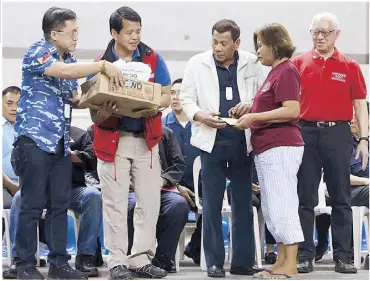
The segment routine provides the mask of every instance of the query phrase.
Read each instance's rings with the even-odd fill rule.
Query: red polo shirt
[[[326,61],[313,50],[293,58],[293,62],[299,71],[301,78],[301,94],[300,98],[301,106],[301,110],[300,119],[308,121],[350,121],[353,116],[353,100],[358,99],[366,99],[366,86],[364,78],[358,63],[354,61],[340,52],[335,48],[333,55],[329,58]]]

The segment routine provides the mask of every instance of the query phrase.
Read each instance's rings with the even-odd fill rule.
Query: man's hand
[[[72,163],[83,163],[83,162],[80,157],[78,157],[75,151],[71,151],[71,157]]]
[[[260,193],[260,189],[259,185],[252,183],[252,192],[255,194],[259,194]]]
[[[177,188],[181,195],[182,196],[186,199],[189,205],[193,207],[196,207],[196,205],[194,201],[192,200],[190,196],[195,197],[195,195],[192,191],[185,187],[180,185],[177,185]]]
[[[369,158],[368,149],[368,142],[365,140],[361,140],[358,145],[357,147],[355,159],[358,159],[361,154],[362,158],[362,170],[365,170],[367,166],[368,162],[368,156]]]
[[[13,197],[15,194],[19,189],[18,184],[14,184],[14,185],[8,187],[7,189],[12,195]]]
[[[114,86],[118,88],[124,88],[125,86],[125,82],[121,72],[113,63],[106,61],[105,62],[105,72],[104,72],[110,79],[110,85]]]
[[[231,108],[228,112],[229,117],[234,118],[239,118],[245,114],[249,113],[251,109],[251,105],[249,104],[242,104],[240,101],[236,106]]]
[[[250,113],[248,113],[239,118],[235,127],[235,128],[240,129],[246,129],[250,128],[250,127],[255,121],[255,115]]]
[[[218,113],[214,113],[196,112],[194,120],[197,121],[198,121],[212,128],[220,129],[226,127],[227,123],[226,122],[221,120],[216,116],[220,115]]]
[[[103,105],[99,111],[98,112],[99,117],[103,118],[107,118],[111,116],[112,114],[112,113],[116,112],[117,106],[115,102],[116,101],[105,101]]]

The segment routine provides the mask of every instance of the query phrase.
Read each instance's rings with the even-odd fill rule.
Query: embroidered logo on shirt
[[[265,92],[269,90],[270,88],[270,82],[267,82],[263,87],[261,90],[263,92]]]
[[[51,55],[50,54],[46,54],[41,58],[39,58],[37,59],[40,64],[42,64],[46,62],[47,60],[51,58]]]
[[[342,82],[343,82],[347,81],[345,80],[346,78],[346,74],[339,73],[335,72],[332,72],[332,78],[330,79],[335,80]]]

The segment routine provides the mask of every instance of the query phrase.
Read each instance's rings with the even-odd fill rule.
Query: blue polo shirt
[[[191,122],[188,122],[185,128],[180,124],[175,115],[173,111],[166,116],[162,120],[162,124],[167,127],[171,129],[174,133],[179,144],[186,163],[186,169],[184,175],[180,184],[184,185],[190,189],[194,190],[193,175],[193,164],[196,157],[200,155],[200,150],[190,144],[191,132]]]
[[[167,86],[171,84],[171,80],[169,72],[166,64],[162,56],[157,52],[157,65],[156,70],[154,74],[154,82],[162,85],[163,86]],[[120,119],[120,124],[119,126],[120,130],[137,133],[142,132],[144,128],[143,125],[143,118],[133,118],[122,116]],[[140,62],[140,53],[139,48],[136,48],[131,61]],[[114,44],[112,50],[115,61],[120,59],[119,58],[114,49]]]
[[[57,153],[58,143],[64,137],[64,155],[68,155],[70,152],[69,142],[70,138],[70,132],[72,100],[72,91],[78,88],[78,84],[76,79],[64,79],[46,76],[44,74],[47,69],[55,62],[60,61],[60,55],[58,51],[49,41],[43,39],[30,46],[23,59],[22,70],[22,82],[21,93],[14,128],[18,136],[24,135],[32,139],[37,145],[41,149],[49,153]],[[76,61],[72,54],[66,53],[64,59],[64,63],[75,63]]]
[[[221,117],[229,117],[228,114],[229,109],[235,106],[240,102],[240,98],[239,93],[237,82],[237,66],[239,57],[237,51],[235,51],[234,56],[234,62],[230,65],[228,69],[220,63],[215,59],[216,68],[219,82],[220,98],[220,109],[219,109]],[[244,131],[235,129],[229,126],[217,130],[216,141],[220,141],[241,140],[245,140],[245,136]],[[232,90],[232,100],[227,100],[226,95],[226,88],[231,86]]]
[[[15,174],[11,164],[11,153],[13,149],[13,143],[15,139],[16,135],[16,134],[13,127],[9,121],[7,121],[3,116],[2,125],[3,130],[2,141],[3,145],[2,150],[2,169],[3,171],[13,182],[18,183],[18,178]]]

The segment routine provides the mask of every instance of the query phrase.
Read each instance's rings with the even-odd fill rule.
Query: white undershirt
[[[189,121],[184,121],[186,122],[178,122],[185,128],[187,124]]]

